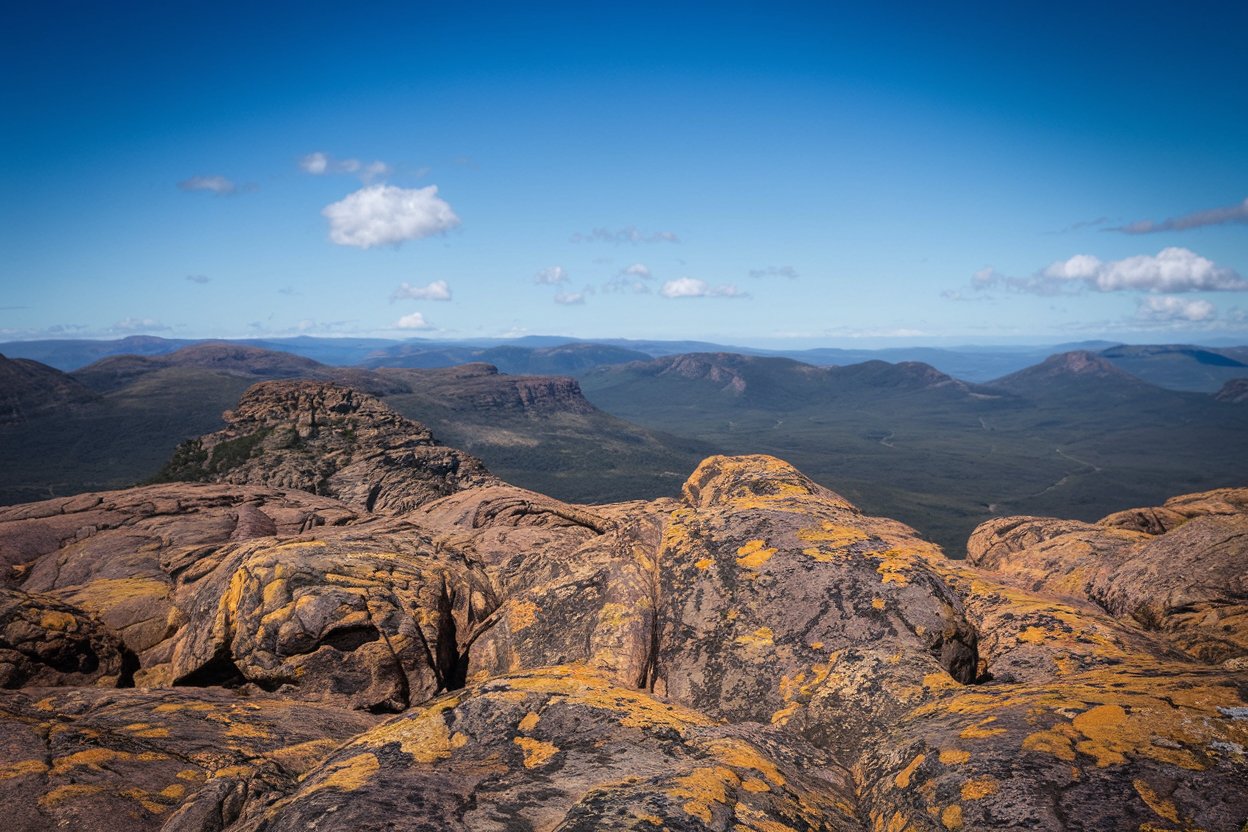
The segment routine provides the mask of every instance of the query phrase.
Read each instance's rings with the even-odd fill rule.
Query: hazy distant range
[[[1052,354],[1080,350],[1103,353],[1115,365],[1151,383],[1177,390],[1215,392],[1229,379],[1244,376],[1248,365],[1248,346],[1127,345],[1107,340],[1024,346],[901,347],[881,349],[820,348],[797,350],[770,350],[698,341],[602,339],[589,340],[555,336],[529,336],[513,339],[473,339],[458,341],[427,339],[332,338],[303,336],[290,338],[238,339],[234,343],[290,353],[333,366],[436,368],[474,362],[488,362],[508,374],[561,375],[580,376],[597,367],[685,353],[728,353],[789,358],[817,366],[841,366],[876,360],[894,363],[912,361],[926,363],[953,377],[970,382],[988,382],[1035,364]],[[73,371],[111,355],[159,355],[212,339],[169,339],[152,336],[133,336],[116,340],[66,339],[0,343],[0,353],[10,358],[29,358],[63,371]]]

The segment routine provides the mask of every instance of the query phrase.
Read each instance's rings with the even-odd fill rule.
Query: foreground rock
[[[0,694],[0,789],[12,828],[202,832],[277,830],[816,830],[1085,829],[1090,830],[1237,829],[1248,817],[1248,684],[1241,635],[1246,491],[1193,495],[1091,524],[1036,518],[999,519],[975,532],[972,563],[953,562],[903,524],[870,516],[773,457],[709,457],[675,498],[600,506],[574,506],[497,481],[368,398],[321,384],[254,387],[228,430],[199,444],[200,469],[247,482],[164,485],[0,509],[0,552],[9,571],[0,618],[0,671],[11,690]]]
[[[1015,584],[1088,599],[1116,617],[1161,634],[1175,647],[1202,661],[1248,669],[1248,505],[1248,489],[1225,489],[1173,498],[1163,506],[1119,512],[1093,524],[1025,517],[999,518],[977,528],[968,545],[968,561],[991,569]]]

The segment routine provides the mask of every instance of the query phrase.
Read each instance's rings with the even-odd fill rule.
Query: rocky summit
[[[501,482],[471,456],[436,443],[428,430],[353,389],[322,382],[265,382],[248,390],[220,431],[183,445],[157,484],[0,508],[0,794],[9,830],[256,832],[263,830],[731,830],[735,832],[958,830],[1240,830],[1248,820],[1248,489],[1223,489],[1085,522],[1029,517],[996,518],[975,530],[966,561],[952,560],[901,522],[870,516],[774,456],[713,456],[700,464],[675,498],[590,506],[569,504]]]

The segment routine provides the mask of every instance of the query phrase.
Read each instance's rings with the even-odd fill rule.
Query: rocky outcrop
[[[968,561],[994,571],[1017,586],[1090,600],[1111,615],[1162,635],[1175,647],[1203,661],[1248,666],[1248,571],[1243,567],[1248,553],[1248,489],[1222,489],[1170,499],[1164,506],[1121,511],[1092,524],[1041,518],[999,518],[979,526],[968,544]]]
[[[222,482],[294,489],[336,498],[363,511],[396,514],[407,512],[432,499],[493,480],[479,459],[436,443],[427,428],[402,417],[372,396],[326,382],[263,382],[248,389],[235,409],[224,414],[225,429],[182,445],[159,479]]]
[[[598,412],[584,397],[577,381],[569,377],[525,376],[502,375],[496,366],[483,363],[471,363],[443,369],[409,370],[386,370],[385,376],[402,381],[411,393],[425,396],[440,406],[454,410],[540,417],[556,414],[588,414]]]
[[[772,456],[709,457],[686,481],[679,497],[599,506],[572,505],[497,481],[369,397],[319,383],[253,387],[222,433],[205,438],[200,463],[228,482],[162,485],[0,509],[0,544],[11,585],[0,613],[0,670],[18,691],[0,691],[0,791],[12,829],[162,829],[166,832],[387,829],[744,830],[1235,829],[1248,817],[1248,680],[1242,662],[1243,547],[1248,492],[1226,489],[1088,523],[1004,517],[976,530],[970,562],[952,561],[902,523],[871,516]],[[450,454],[455,466],[431,466],[431,454]]]

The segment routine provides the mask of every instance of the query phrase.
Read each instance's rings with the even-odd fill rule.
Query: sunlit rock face
[[[1191,495],[1089,524],[1045,518],[998,518],[975,531],[966,562],[952,561],[902,523],[870,516],[772,456],[709,457],[674,498],[596,506],[571,505],[495,480],[469,456],[433,444],[426,431],[356,392],[319,383],[253,387],[222,431],[185,448],[168,471],[221,482],[179,482],[0,509],[0,552],[5,568],[0,627],[0,791],[12,829],[155,830],[656,830],[1237,829],[1248,816],[1248,680],[1242,610],[1248,494],[1234,490]]]

